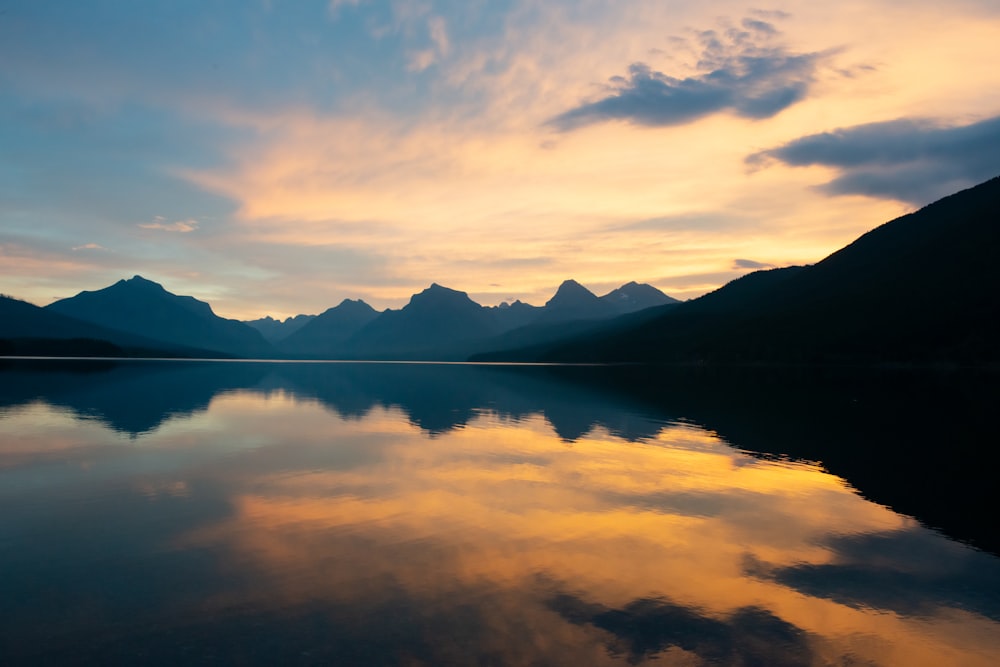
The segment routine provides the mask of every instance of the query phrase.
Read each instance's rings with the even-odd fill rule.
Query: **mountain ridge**
[[[334,349],[337,345],[341,346],[379,314],[371,306],[362,300],[343,299],[337,306],[328,309],[285,338],[276,343],[279,350],[293,356],[317,356]]]
[[[266,340],[273,344],[286,338],[300,329],[318,316],[310,314],[300,314],[295,316],[290,316],[282,320],[276,319],[268,315],[254,320],[242,320],[243,323],[259,331]]]
[[[1000,176],[878,226],[813,265],[754,272],[647,321],[594,335],[570,336],[546,346],[494,352],[472,357],[481,361],[544,361],[548,362],[757,364],[762,363],[824,364],[918,363],[987,364],[1000,362],[996,341],[1000,338]]]
[[[34,350],[43,355],[135,356],[121,349],[122,345],[155,354],[203,356],[276,357],[331,359],[393,359],[458,360],[491,347],[497,339],[534,342],[553,340],[569,328],[583,330],[637,307],[635,302],[624,308],[608,302],[625,290],[643,290],[655,302],[676,302],[652,286],[630,282],[600,298],[574,280],[565,281],[545,306],[536,306],[518,301],[487,307],[472,300],[467,293],[434,283],[414,295],[402,309],[378,312],[362,300],[347,299],[317,316],[298,315],[280,322],[269,317],[247,322],[218,317],[209,304],[192,297],[174,294],[160,284],[136,275],[97,290],[85,290],[42,308],[30,306],[36,313],[27,319],[40,317],[50,324],[36,327],[25,337],[22,331],[0,329],[0,339],[8,340],[4,355]],[[32,342],[9,342],[28,337]],[[514,331],[513,338],[500,338]]]
[[[555,323],[589,327],[585,322],[609,319],[636,306],[614,307],[573,280],[566,280],[545,306],[538,307],[518,301],[492,306],[483,306],[471,299],[467,293],[434,282],[411,298],[401,309],[377,312],[360,300],[353,303],[364,304],[366,314],[359,320],[338,311],[353,302],[348,298],[278,344],[279,350],[294,357],[313,356],[317,358],[459,360],[488,348],[510,332],[521,330],[514,340],[548,340],[566,329],[550,329]],[[645,299],[658,303],[675,301],[652,286],[638,284],[634,282],[619,287],[644,290]]]
[[[105,327],[51,311],[25,301],[0,295],[0,356],[161,356],[202,358],[219,354],[194,346],[186,346],[136,335]]]
[[[236,320],[230,320],[217,316],[209,305],[190,296],[175,295],[159,284],[137,275],[127,280],[123,279],[103,289],[92,291],[82,291],[75,296],[60,300],[46,306],[45,310],[110,329],[172,344],[205,349],[241,356],[272,356],[274,351],[258,331]]]
[[[311,347],[282,351],[294,357],[398,360],[722,364],[1000,364],[1000,191],[1000,176],[877,226],[813,265],[754,271],[692,301],[679,302],[651,287],[630,282],[600,297],[572,279],[564,281],[543,307],[518,302],[485,308],[464,293],[433,282],[398,310],[375,311],[365,302],[347,299],[323,314],[343,320],[315,337]],[[0,305],[55,330],[50,339],[114,342],[136,335],[175,346],[196,346],[247,356],[274,353],[259,332],[242,323],[217,317],[207,303],[171,294],[158,284],[136,276],[93,292],[85,291],[43,309],[71,319],[55,321],[4,300]],[[220,328],[237,328],[260,343],[255,349],[213,339],[210,330],[186,330],[177,323],[195,320]],[[0,336],[9,341],[17,338],[17,329],[9,324]],[[299,331],[321,331],[319,315]],[[646,306],[650,302],[661,304],[621,314],[619,310]],[[349,310],[361,315],[352,321]]]

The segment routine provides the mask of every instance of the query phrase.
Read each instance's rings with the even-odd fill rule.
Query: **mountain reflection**
[[[542,367],[207,362],[36,364],[7,362],[0,375],[0,629],[0,662],[7,664],[441,664],[664,665],[995,664],[1000,654],[1000,559],[952,540],[854,492],[855,479],[833,476],[813,461],[885,480],[861,492],[908,503],[907,478],[951,467],[941,457],[968,454],[964,439],[989,423],[975,411],[988,382],[959,376],[826,375]],[[924,487],[940,515],[978,510],[960,505],[977,496],[940,494]],[[923,462],[892,461],[905,450]]]
[[[993,406],[1000,403],[1000,390],[992,374],[977,375],[774,370],[722,370],[354,363],[126,362],[84,361],[5,361],[0,366],[0,407],[23,405],[39,399],[132,436],[153,432],[166,420],[204,411],[216,395],[239,390],[264,396],[280,391],[296,400],[315,400],[344,418],[362,418],[376,408],[401,410],[410,422],[433,436],[461,428],[483,413],[514,422],[541,415],[568,444],[599,428],[632,442],[654,439],[665,424],[685,421],[705,427],[726,442],[755,455],[774,455],[821,462],[825,468],[849,481],[866,496],[995,553],[1000,553],[1000,538],[988,513],[1000,500],[990,467],[977,464],[981,443],[994,437]]]
[[[401,409],[412,423],[433,435],[462,427],[485,410],[516,421],[538,413],[544,416],[563,440],[574,441],[599,426],[630,441],[653,437],[660,431],[660,421],[633,417],[629,411],[631,400],[612,401],[598,388],[574,385],[547,373],[474,365],[351,363],[340,364],[285,363],[141,362],[94,362],[84,360],[73,362],[6,363],[4,388],[0,391],[0,405],[21,405],[37,398],[73,410],[78,416],[98,419],[113,430],[134,435],[151,432],[167,419],[205,410],[215,395],[239,389],[264,395],[280,390],[300,400],[316,400],[345,418],[366,416],[376,407]]]

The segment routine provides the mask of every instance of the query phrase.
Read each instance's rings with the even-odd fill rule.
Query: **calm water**
[[[578,369],[368,364],[5,362],[0,371],[0,664],[312,665],[993,665],[1000,664],[1000,560],[996,555],[995,492],[978,454],[995,444],[993,378],[677,373]]]

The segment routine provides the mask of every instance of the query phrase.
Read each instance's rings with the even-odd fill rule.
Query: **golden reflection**
[[[97,421],[76,416],[71,410],[57,407],[39,401],[5,409],[0,413],[0,469],[47,457],[58,456],[68,451],[90,449],[118,441],[127,440],[127,436],[110,433]]]
[[[483,622],[509,641],[504,651],[526,650],[523,639],[513,642],[518,618],[530,618],[554,646],[571,646],[588,665],[628,659],[628,653],[594,649],[609,640],[606,630],[580,621],[551,601],[568,600],[582,609],[628,609],[639,601],[660,613],[687,614],[703,623],[737,623],[732,619],[755,618],[790,624],[806,637],[811,664],[841,663],[847,656],[877,664],[993,664],[1000,651],[996,622],[973,612],[935,605],[912,615],[805,593],[781,581],[780,576],[838,564],[843,556],[830,546],[839,538],[920,531],[915,522],[864,500],[815,465],[753,459],[693,425],[667,425],[649,442],[626,442],[599,429],[572,443],[563,442],[540,415],[512,421],[484,412],[463,428],[429,438],[394,409],[376,408],[364,420],[344,421],[311,403],[273,395],[263,401],[251,395],[228,395],[213,402],[212,416],[236,439],[258,434],[256,457],[307,461],[338,454],[337,465],[287,466],[286,472],[243,477],[232,467],[220,472],[232,489],[232,517],[191,532],[174,544],[175,548],[225,547],[230,569],[253,571],[255,590],[221,592],[205,603],[219,610],[243,605],[295,606],[319,599],[356,608],[371,604],[391,588],[428,607],[485,595],[490,601]],[[657,653],[662,664],[699,664],[694,653],[677,646]]]

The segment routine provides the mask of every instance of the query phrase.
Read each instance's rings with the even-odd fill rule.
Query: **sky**
[[[540,305],[569,277],[601,295],[630,280],[652,284],[678,299],[694,298],[754,269],[816,262],[877,225],[1000,173],[1000,3],[995,0],[845,0],[839,3],[664,0],[147,0],[0,0],[0,291],[42,305],[137,274],[210,303],[219,315],[241,319],[321,312],[348,297],[395,309],[433,282],[464,291],[484,306],[517,299]]]

